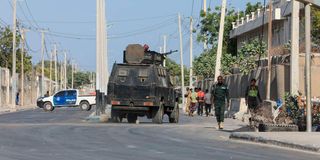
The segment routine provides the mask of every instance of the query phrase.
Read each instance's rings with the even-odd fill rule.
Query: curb
[[[36,107],[27,107],[15,108],[3,107],[6,109],[1,109],[0,112],[0,116],[2,114],[6,114],[18,112],[32,110],[38,108]]]
[[[257,136],[252,136],[247,134],[239,133],[232,133],[229,138],[231,139],[247,141],[258,143],[274,145],[277,146],[284,147],[301,150],[308,151],[317,152],[315,153],[320,153],[320,146],[307,145],[297,144],[290,142],[282,141],[271,139],[261,137]]]

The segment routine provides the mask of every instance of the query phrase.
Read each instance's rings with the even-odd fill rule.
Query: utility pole
[[[105,95],[107,92],[108,75],[107,44],[106,18],[105,5],[105,0],[97,0],[96,3],[97,3],[96,8],[97,6],[96,13],[96,94],[97,106],[96,113],[97,115],[105,112]]]
[[[16,79],[17,81],[16,76],[16,20],[17,22],[16,17],[16,0],[13,0],[13,31],[12,29],[13,37],[13,44],[12,42],[13,46],[12,59],[12,107],[15,108],[16,106],[15,100],[16,88]]]
[[[21,47],[21,94],[20,98],[21,96],[20,100],[21,98],[20,103],[22,107],[24,104],[24,60],[25,44],[25,34],[27,30],[23,28],[21,30],[21,44],[22,42]]]
[[[190,68],[189,83],[189,84],[190,89],[193,85],[192,83],[193,71],[193,19],[191,15],[190,20]]]
[[[299,76],[296,75],[300,75],[299,70],[299,53],[300,55],[299,46],[299,28],[300,28],[299,24],[300,4],[298,1],[294,0],[292,0],[292,7],[291,26],[291,49],[290,72],[290,91],[292,95],[294,95],[298,94],[299,86]]]
[[[203,11],[206,16],[207,8],[207,1],[205,0],[203,0]],[[203,45],[204,50],[206,51],[208,49],[207,42],[206,38],[207,38],[205,35],[205,41]]]
[[[64,89],[67,89],[67,54],[65,50],[64,53]]]
[[[45,31],[43,30],[39,31],[41,32],[41,80],[40,95],[43,96],[44,94],[44,88],[45,90],[44,85],[45,85],[44,82],[44,60],[45,44]]]
[[[166,53],[167,51],[167,37],[165,34],[163,37],[163,52]],[[165,59],[164,58],[163,66],[166,67],[166,59]],[[166,58],[166,55],[165,57]]]
[[[49,81],[50,79],[49,86],[49,93],[51,96],[52,92],[52,67],[53,55],[53,51],[51,51],[50,54],[50,60],[49,64],[50,62],[49,76]]]
[[[72,75],[71,79],[72,77],[71,83],[71,87],[73,90],[74,86],[74,63],[72,61]]]
[[[57,67],[57,47],[55,43],[54,46],[54,60],[55,74],[55,84],[56,82],[55,89],[55,93],[58,89],[59,83],[58,82]]]
[[[63,75],[63,69],[64,71],[63,67],[63,63],[64,62],[60,61],[60,90],[64,89],[63,88],[64,83],[63,80],[64,76]]]
[[[273,10],[273,4],[272,0],[269,0],[269,14],[268,19],[269,17],[268,28],[268,70],[267,68],[268,74],[267,80],[266,93],[266,99],[269,100],[270,100],[270,95],[271,79],[272,65],[271,61],[272,61],[271,57],[272,41],[272,28],[273,12],[272,14]]]
[[[225,19],[226,5],[226,0],[222,0],[221,13],[220,21],[219,32],[218,42],[217,53],[216,60],[215,73],[214,77],[215,75],[215,80],[217,80],[217,77],[220,76],[221,72],[221,62],[222,52],[223,44],[224,28]]]
[[[207,10],[207,1],[205,0],[203,0],[203,8],[205,14]]]
[[[182,103],[184,106],[185,102],[184,95],[185,95],[184,84],[184,72],[183,57],[183,45],[182,36],[181,21],[181,17],[179,12],[178,17],[178,24],[180,40],[180,58],[181,74],[181,83],[182,99]]]
[[[101,0],[96,0],[96,24],[97,22],[96,27],[96,88],[97,98],[96,96],[97,102],[97,108],[102,106],[99,106],[100,104],[98,100],[99,95],[98,94],[100,91],[101,87],[100,82],[101,84],[101,55],[102,57],[101,50],[101,46],[100,48],[101,43],[100,40],[101,40],[100,36],[101,32],[100,27],[101,29],[101,12]]]
[[[306,99],[307,109],[307,132],[312,132],[312,112],[311,105],[312,107],[311,96],[311,5],[310,3],[305,5],[305,40],[306,46],[305,45],[306,50],[305,61],[306,68],[305,66],[306,71],[305,78]]]

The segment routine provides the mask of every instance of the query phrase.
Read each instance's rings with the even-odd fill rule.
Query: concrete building
[[[238,22],[233,22],[233,29],[230,33],[230,38],[236,40],[237,44],[237,51],[242,47],[243,43],[258,38],[266,42],[268,38],[268,26],[269,12],[268,8],[265,13],[263,9],[259,9],[255,12],[253,12],[249,15],[246,15],[246,17],[239,18]],[[291,23],[292,3],[291,1],[283,0],[275,0],[273,3],[273,18],[272,35],[273,33],[272,40],[272,55],[277,55],[288,54],[288,47],[290,43],[291,35]],[[301,44],[300,50],[303,52],[304,46],[304,21],[300,21],[300,38],[299,40]],[[300,19],[304,16],[303,4],[301,4]]]
[[[292,2],[285,0],[275,0],[273,3],[273,26],[272,30],[273,34],[272,41],[272,64],[271,87],[271,99],[275,100],[284,96],[286,92],[290,92],[290,51],[291,29],[291,24]],[[230,38],[236,40],[237,44],[237,51],[241,48],[244,42],[248,42],[254,39],[259,38],[263,41],[267,42],[268,36],[268,10],[264,13],[263,9],[259,9],[255,12],[252,12],[251,14],[241,18],[238,21],[233,23],[233,28],[230,34]],[[256,78],[263,97],[267,97],[265,95],[267,80],[267,60],[262,57],[260,65],[258,68],[247,75],[243,75],[235,69],[235,72],[231,75],[226,76],[226,81],[230,87],[235,89],[231,93],[231,98],[237,98],[244,97],[244,93],[247,85],[249,85],[250,78]],[[311,75],[311,84],[312,96],[316,97],[320,97],[320,85],[319,81],[320,77],[320,58],[319,49],[320,44],[313,44],[312,50]],[[299,90],[304,96],[305,90],[304,86],[305,82],[305,34],[304,21],[300,20],[300,24],[299,48],[300,52],[299,57],[299,74],[295,75],[299,77]],[[303,19],[304,15],[303,4],[300,4],[300,18]]]

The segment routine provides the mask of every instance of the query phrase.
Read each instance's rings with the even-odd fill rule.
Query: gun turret
[[[162,54],[155,51],[148,51],[150,50],[145,51],[144,47],[139,44],[129,44],[124,52],[123,61],[124,63],[133,64],[154,64],[159,65],[163,64],[163,63],[166,58],[166,56],[171,54],[175,52],[177,52],[177,50],[168,52]]]

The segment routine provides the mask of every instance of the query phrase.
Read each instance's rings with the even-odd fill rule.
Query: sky
[[[108,53],[109,71],[114,62],[122,63],[123,51],[128,44],[148,44],[151,50],[159,51],[160,46],[163,46],[163,36],[167,35],[167,51],[179,49],[178,21],[177,19],[179,12],[182,18],[183,50],[184,65],[189,66],[189,57],[190,31],[189,33],[190,16],[194,17],[194,27],[196,27],[200,20],[199,14],[203,4],[203,0],[106,0],[106,11],[108,39]],[[59,53],[57,58],[62,61],[63,55],[63,51],[66,51],[68,60],[73,61],[82,70],[91,71],[95,71],[96,61],[95,55],[96,51],[95,37],[96,31],[96,0],[17,0],[17,19],[21,22],[23,26],[31,29],[26,33],[27,45],[31,55],[33,63],[38,63],[41,56],[41,35],[39,30],[46,30],[45,36],[46,50],[45,59],[49,59],[53,44],[57,44]],[[0,0],[0,25],[12,25],[12,0]],[[228,8],[234,7],[236,9],[243,10],[247,2],[256,3],[264,0],[228,0]],[[194,57],[199,55],[203,49],[203,44],[196,42],[196,34],[193,34],[194,39],[193,48]],[[207,7],[213,8],[221,4],[221,0],[207,0]],[[180,57],[178,53],[168,56],[179,64],[180,62]]]

